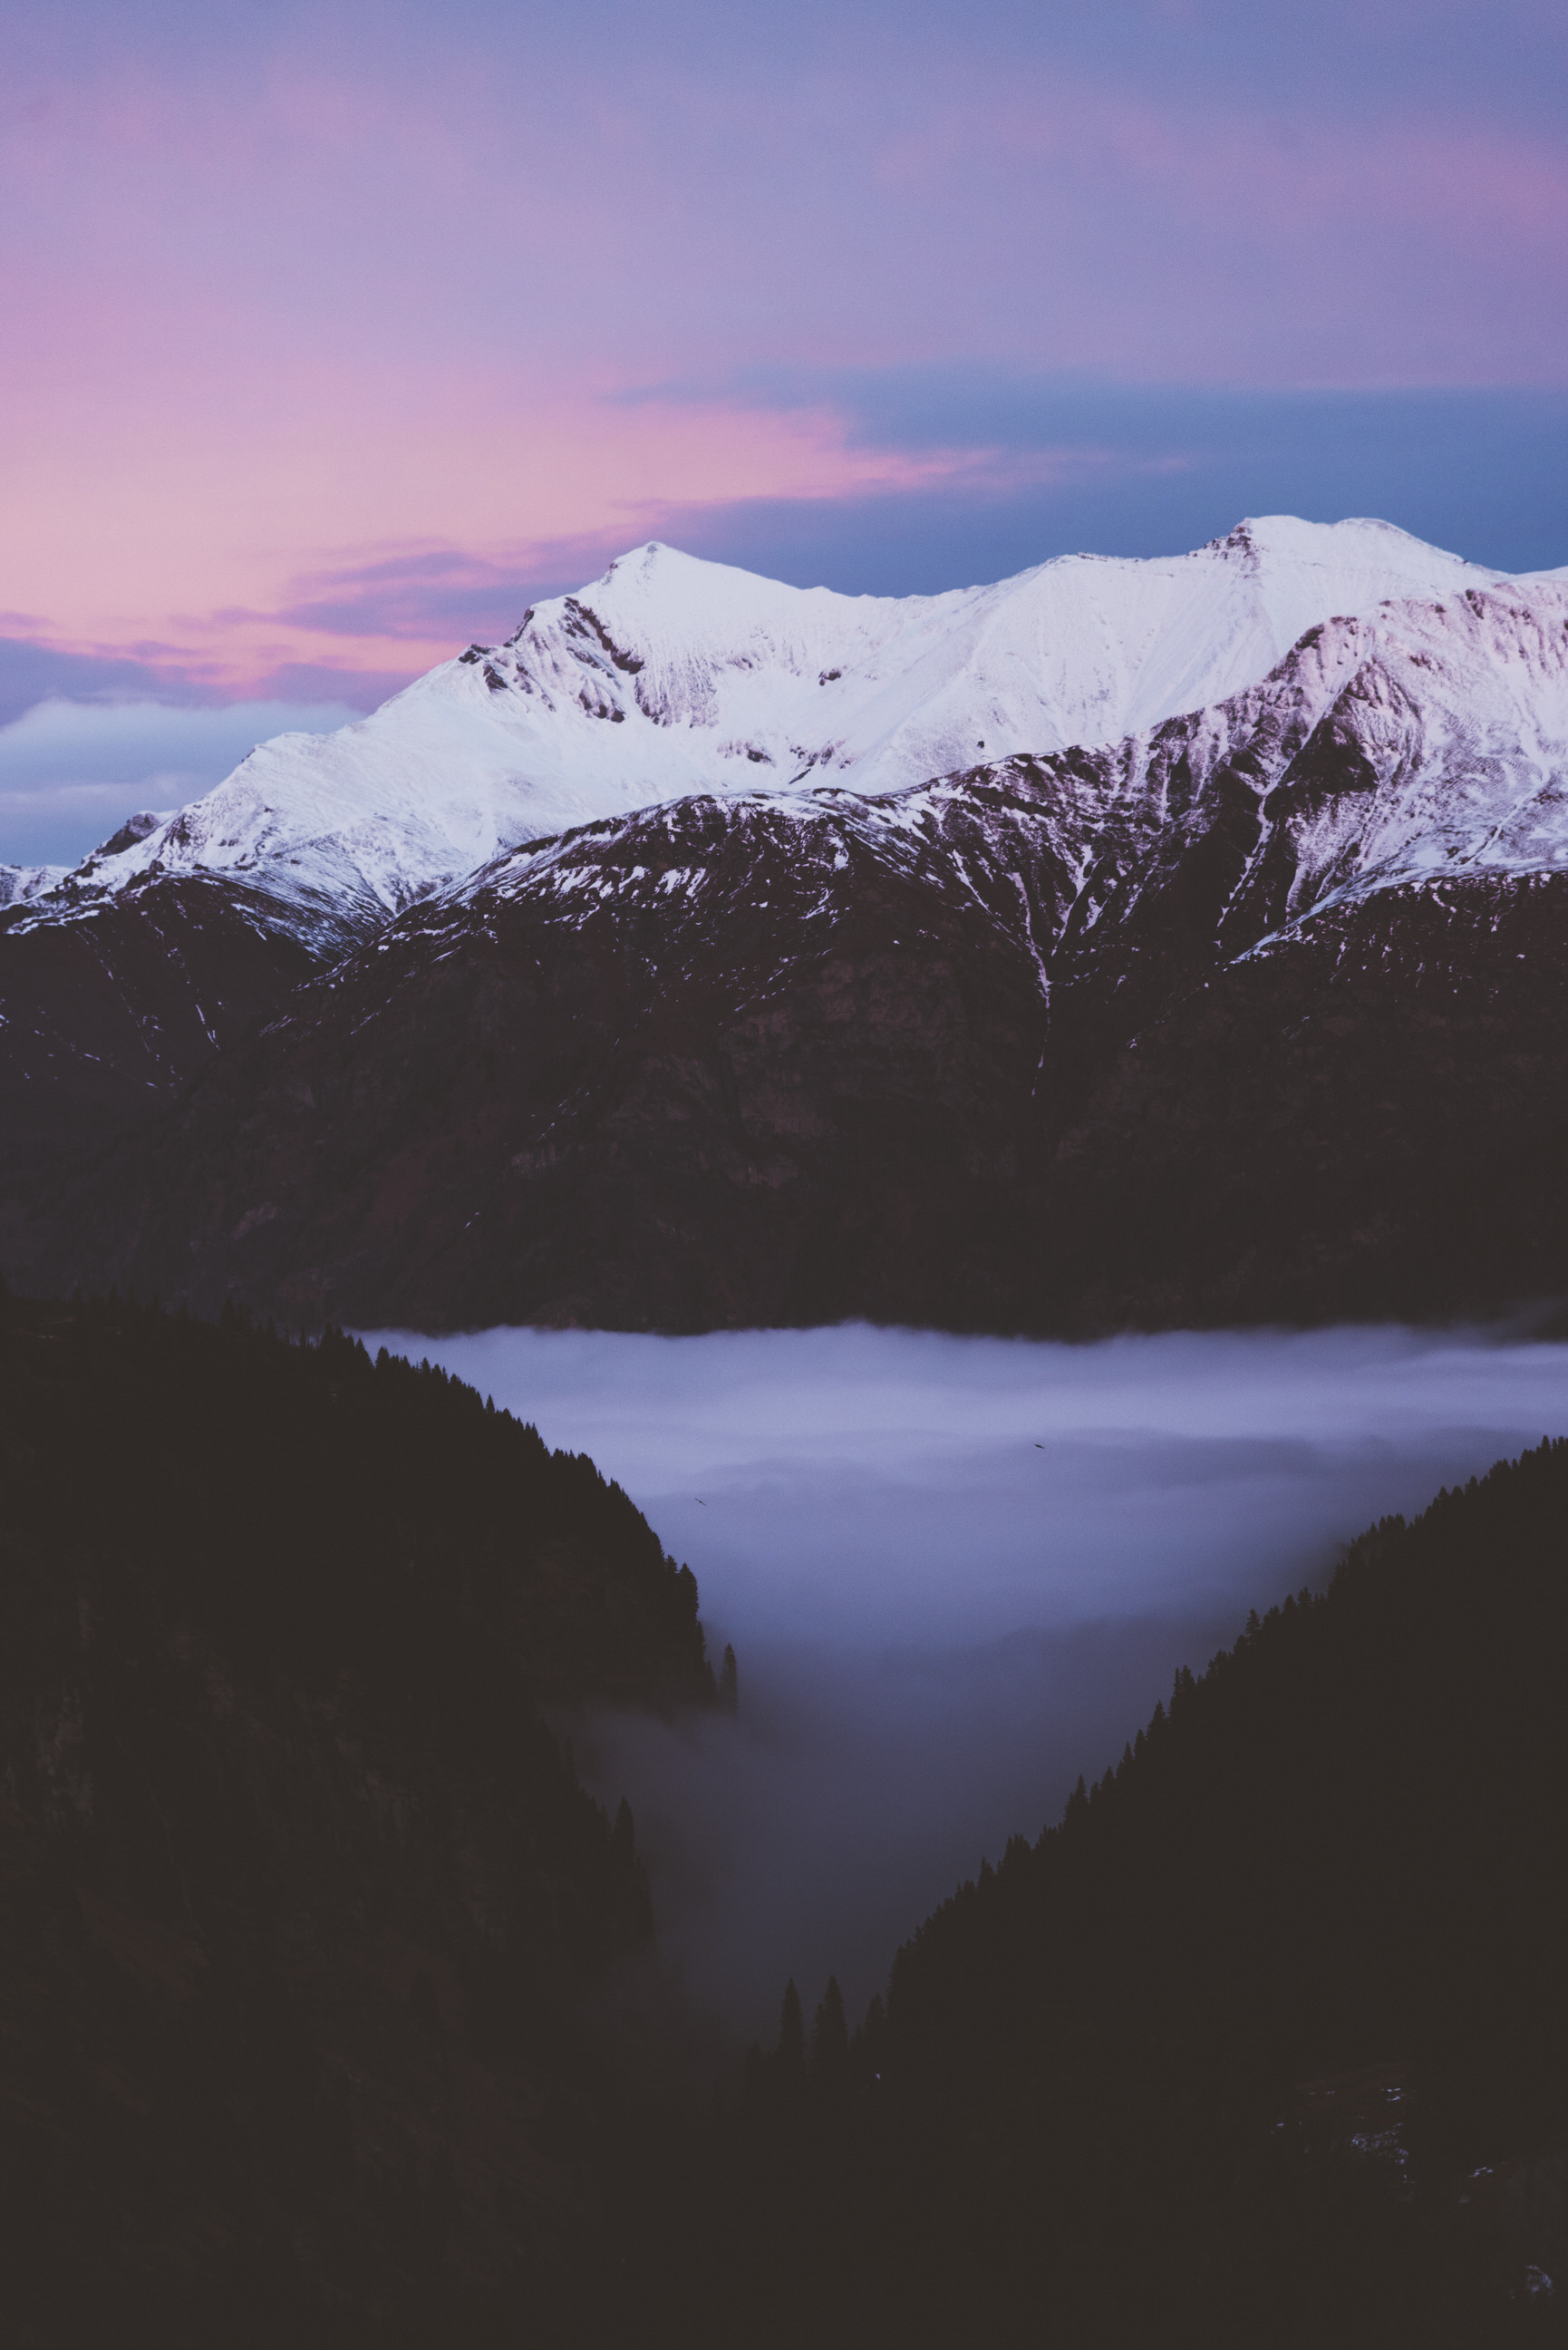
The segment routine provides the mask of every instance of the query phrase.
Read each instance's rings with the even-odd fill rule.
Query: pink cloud
[[[381,674],[441,655],[455,604],[571,546],[597,556],[659,529],[662,518],[746,500],[857,498],[933,483],[1001,482],[1003,460],[857,448],[831,410],[618,404],[613,394],[664,375],[789,360],[869,365],[971,355],[1020,365],[1249,382],[1561,381],[1568,372],[1568,165],[1542,139],[1406,111],[1357,120],[1143,95],[1032,60],[844,49],[766,87],[764,71],[648,63],[618,80],[457,43],[438,68],[360,53],[351,71],[277,51],[254,71],[92,65],[0,125],[0,255],[9,280],[6,385],[0,396],[0,600],[48,620],[26,630],[83,651],[156,641],[166,663],[238,688],[336,644],[345,662]],[[475,569],[416,584],[374,568],[454,546]]]

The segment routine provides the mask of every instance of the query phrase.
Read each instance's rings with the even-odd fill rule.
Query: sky
[[[1503,569],[1568,563],[1568,13],[1550,0],[808,0],[748,11],[727,0],[259,0],[221,10],[178,0],[0,8],[0,857],[215,782],[254,714],[213,726],[189,712],[264,709],[269,731],[363,709],[467,641],[508,633],[531,598],[581,584],[649,536],[806,585],[899,594],[971,584],[1067,551],[1166,554],[1224,532],[1246,513],[1375,514]],[[134,701],[164,713],[113,736],[88,712]]]
[[[848,1326],[672,1339],[615,1333],[495,1330],[441,1340],[371,1333],[367,1343],[435,1359],[622,1483],[698,1581],[712,1653],[736,1647],[742,1702],[736,1718],[667,1723],[619,1715],[573,1727],[580,1767],[611,1809],[627,1794],[651,1870],[661,1949],[695,1994],[743,2036],[767,2030],[790,1973],[812,2007],[834,1971],[857,2017],[899,1942],[986,1856],[1054,1819],[1079,1773],[1098,1776],[1168,1695],[1178,1665],[1199,1669],[1259,1611],[1330,1575],[1340,1545],[1386,1512],[1417,1513],[1439,1489],[1568,1427],[1568,1347],[1490,1334],[1373,1329],[1157,1336],[1080,1347]]]

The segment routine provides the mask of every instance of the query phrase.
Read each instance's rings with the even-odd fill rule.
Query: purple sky
[[[1556,2],[1068,0],[845,0],[782,8],[587,0],[568,10],[490,4],[211,6],[61,0],[0,23],[0,231],[8,320],[0,374],[0,729],[44,695],[362,706],[469,638],[510,629],[530,594],[576,584],[649,534],[802,581],[892,592],[967,583],[1076,546],[1149,554],[1198,543],[1251,511],[1372,512],[1508,568],[1568,561],[1567,15]]]

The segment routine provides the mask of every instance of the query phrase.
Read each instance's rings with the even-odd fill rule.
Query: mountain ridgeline
[[[440,1372],[367,1354],[345,1336],[293,1346],[230,1315],[220,1328],[111,1301],[55,1308],[6,1299],[0,1313],[0,1432],[7,1500],[0,1534],[0,1854],[6,1929],[0,1965],[0,2224],[5,2234],[6,2339],[28,2350],[106,2341],[430,2344],[501,2307],[577,2310],[584,2275],[610,2266],[599,2154],[628,2096],[595,1993],[650,1941],[653,1920],[628,1808],[613,1822],[579,1783],[561,1729],[585,1703],[713,1708],[695,1588],[621,1491]]]
[[[281,737],[180,818],[0,913],[1,1252],[24,1288],[129,1286],[213,1312],[232,1299],[300,1324],[449,1328],[504,1321],[681,1330],[846,1318],[1064,1334],[1181,1323],[1490,1313],[1568,1291],[1568,1238],[1553,1209],[1567,1151],[1568,581],[1502,579],[1375,525],[1271,522],[1166,565],[1056,563],[995,589],[894,603],[805,594],[650,549],[334,737]]]

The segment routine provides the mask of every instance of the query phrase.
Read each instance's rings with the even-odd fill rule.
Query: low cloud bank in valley
[[[1168,1692],[1172,1673],[1233,1640],[1246,1615],[1331,1572],[1337,1546],[1383,1513],[1418,1511],[1436,1492],[1568,1425],[1568,1347],[1399,1330],[1160,1336],[1078,1347],[850,1327],[680,1337],[502,1329],[441,1340],[381,1332],[369,1342],[438,1361],[622,1483],[699,1580],[713,1655],[732,1639],[741,1660],[740,1715],[676,1726],[617,1717],[595,1722],[580,1758],[601,1795],[629,1794],[652,1873],[663,1948],[694,1992],[746,2033],[767,2029],[786,1973],[813,2002],[836,1970],[854,2013],[881,1983],[895,1946],[986,1855],[1056,1816],[1077,1773],[1099,1773]]]

